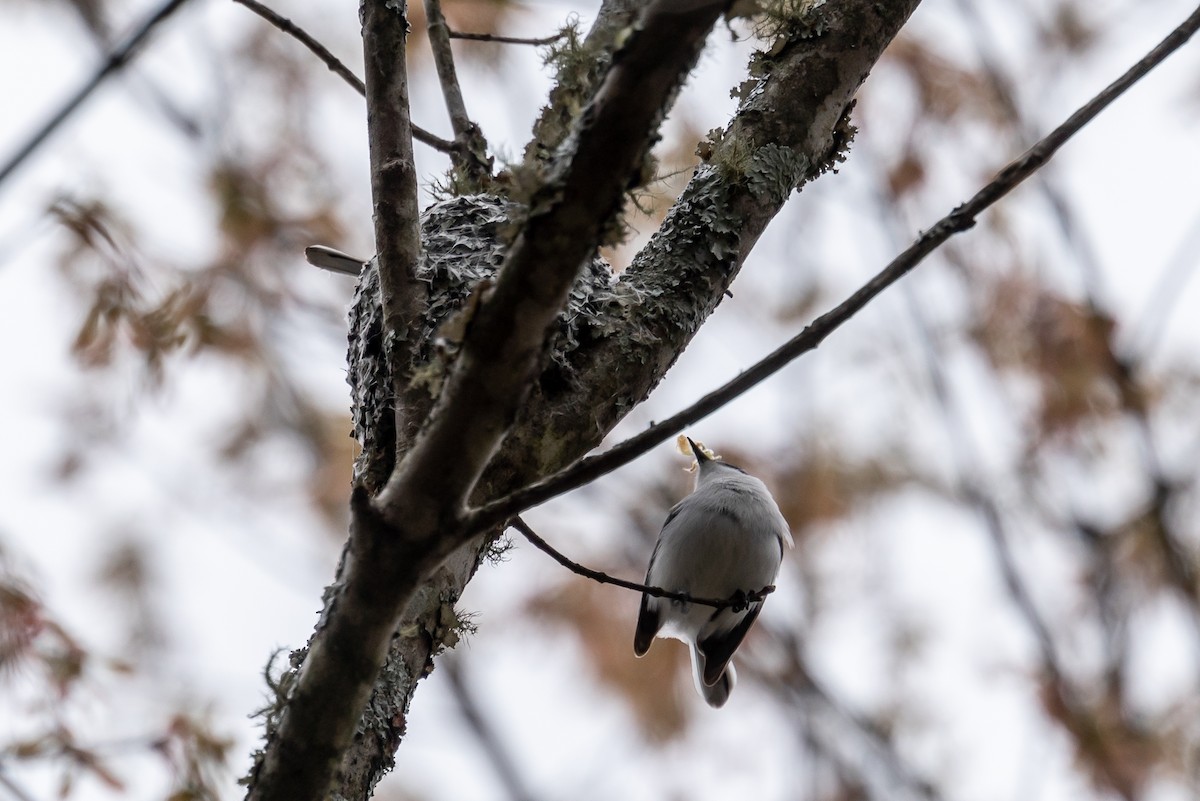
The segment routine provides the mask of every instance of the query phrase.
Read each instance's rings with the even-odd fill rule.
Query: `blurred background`
[[[476,628],[418,688],[394,770],[377,798],[470,801],[577,799],[950,800],[1191,799],[1200,791],[1200,587],[1197,583],[1197,465],[1200,454],[1200,194],[1200,48],[1190,44],[1086,129],[1044,170],[805,358],[687,432],[771,485],[797,538],[774,593],[737,660],[741,682],[724,710],[710,711],[693,691],[683,648],[662,640],[639,662],[631,654],[637,595],[574,577],[522,541],[477,574],[460,606]],[[257,740],[271,654],[306,642],[345,535],[351,459],[344,319],[353,281],[306,266],[302,247],[319,241],[364,256],[373,251],[363,100],[295,41],[229,0],[195,0],[163,24],[134,64],[109,82],[0,187],[0,799],[234,799]],[[733,290],[653,396],[612,434],[612,443],[673,412],[736,374],[856,288],[915,237],[1139,58],[1192,10],[1182,0],[926,0],[867,81],[853,116],[860,131],[845,164],[796,195],[764,235]],[[107,49],[159,3],[146,0],[4,0],[0,5],[0,158],[7,158],[94,70]],[[596,569],[639,580],[666,510],[690,488],[685,458],[669,446],[527,517],[560,550]],[[652,231],[690,175],[696,142],[728,120],[755,40],[747,22],[719,25],[658,146],[662,178],[639,202],[627,245],[606,253],[618,270]],[[551,83],[546,47],[456,42],[467,106],[503,160],[518,158]],[[532,37],[590,24],[595,4],[444,0],[452,29]],[[273,5],[362,74],[356,2],[278,2]],[[414,122],[450,138],[418,8],[411,9]],[[416,146],[426,203],[449,165],[441,153]]]

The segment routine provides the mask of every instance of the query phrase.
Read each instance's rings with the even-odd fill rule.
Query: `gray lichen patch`
[[[408,371],[408,386],[435,395],[455,355],[455,344],[438,340],[445,324],[468,303],[474,289],[494,277],[501,267],[514,220],[524,215],[523,207],[487,194],[449,199],[430,206],[422,215],[423,258],[417,275],[428,287],[428,304],[418,329],[414,360]],[[392,420],[391,381],[386,368],[382,311],[379,304],[379,278],[374,260],[363,273],[350,313],[348,380],[355,402],[354,433],[367,457],[392,447],[395,434]],[[614,282],[611,268],[597,255],[584,265],[557,320],[549,348],[549,359],[539,384],[544,392],[573,385],[570,354],[593,337]],[[391,467],[385,460],[379,464],[378,473]]]

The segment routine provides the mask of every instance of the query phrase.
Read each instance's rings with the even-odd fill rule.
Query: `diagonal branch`
[[[478,125],[471,120],[467,112],[455,65],[448,25],[442,12],[440,0],[423,0],[427,22],[427,31],[436,70],[457,146],[452,156],[456,167],[463,175],[473,189],[482,186],[491,173],[491,166],[487,156],[487,143]]]
[[[323,615],[250,783],[254,801],[315,801],[324,797],[366,705],[401,613],[444,560],[474,534],[460,525],[466,501],[511,426],[540,368],[547,335],[580,269],[618,209],[628,180],[644,159],[665,108],[692,67],[722,7],[716,2],[683,13],[651,5],[577,126],[572,148],[556,163],[509,249],[494,286],[481,301],[437,402],[413,444],[374,500],[358,485],[351,498],[351,532],[338,583],[329,590]],[[403,78],[391,73],[403,62],[404,18],[382,0],[365,0],[363,7],[373,165],[377,226],[386,226],[408,210],[380,202],[395,197],[408,204],[412,161],[381,158],[384,153],[401,153],[409,130]],[[401,242],[379,239],[379,268],[387,338],[407,337],[415,298],[395,291],[412,276],[395,273],[412,266],[417,249],[415,217],[399,219]],[[385,120],[399,125],[403,130],[383,130]]]
[[[570,468],[519,491],[472,511],[466,525],[474,531],[498,524],[531,507],[583,485],[627,463],[751,389],[805,353],[813,350],[884,290],[895,283],[950,237],[974,227],[977,217],[1044,165],[1066,142],[1109,105],[1191,38],[1200,26],[1200,7],[1136,64],[1026,152],[1003,168],[992,181],[938,222],[867,283],[838,306],[818,318],[781,347],[721,387],[680,412],[599,455],[586,458]]]
[[[720,609],[729,608],[739,612],[749,603],[760,601],[776,589],[771,585],[751,592],[740,592],[728,599],[717,599],[694,597],[688,594],[666,590],[660,587],[641,584],[617,578],[575,562],[559,552],[537,534],[518,516],[510,522],[529,542],[572,572],[599,583],[612,585],[658,597]]]
[[[529,789],[528,784],[510,750],[512,740],[506,741],[495,729],[487,718],[476,696],[463,674],[463,668],[458,658],[450,658],[443,663],[449,683],[450,691],[460,713],[488,758],[510,801],[533,801],[538,797]]]
[[[457,138],[465,136],[474,126],[467,112],[450,44],[451,37],[448,25],[442,12],[440,0],[423,0],[427,21],[427,30],[436,69],[453,130]]]
[[[232,0],[250,10],[283,32],[293,37],[312,52],[333,72],[340,77],[359,94],[365,97],[366,91],[364,83],[342,62],[330,51],[312,36],[289,19],[279,14],[256,0]],[[451,153],[455,151],[455,144],[431,133],[416,125],[412,125],[413,137],[418,141],[442,152]]]
[[[377,500],[387,519],[438,541],[430,544],[443,556],[474,533],[456,525],[469,494],[515,418],[539,369],[547,332],[564,303],[580,267],[597,246],[605,226],[619,208],[629,177],[641,163],[664,108],[695,60],[721,9],[717,3],[684,13],[665,11],[656,3],[621,52],[592,103],[580,118],[575,150],[555,166],[548,182],[531,200],[528,218],[512,245],[495,284],[471,320],[467,338],[426,427]],[[412,526],[416,509],[428,515]],[[460,530],[447,537],[446,528]]]
[[[41,128],[36,131],[0,168],[0,185],[59,128],[107,78],[119,71],[129,63],[139,47],[158,26],[185,4],[188,0],[168,0],[150,15],[119,44],[111,50],[100,67],[85,84],[80,87]]]

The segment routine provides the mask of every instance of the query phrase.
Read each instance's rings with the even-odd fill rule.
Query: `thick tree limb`
[[[378,498],[370,502],[361,486],[354,492],[351,539],[336,587],[254,778],[250,798],[307,801],[323,798],[369,695],[395,625],[423,579],[472,534],[458,524],[467,499],[515,418],[538,372],[548,330],[564,304],[574,279],[618,208],[627,182],[644,158],[663,111],[692,65],[721,8],[717,3],[684,13],[647,13],[578,125],[575,147],[556,164],[510,249],[493,289],[475,313],[460,352],[433,411]],[[369,103],[372,128],[372,162],[385,172],[375,177],[377,227],[389,224],[379,217],[407,210],[380,203],[398,195],[406,202],[412,164],[375,155],[402,153],[395,130],[375,136],[383,115],[409,133],[403,79],[385,74],[403,48],[403,19],[381,2],[364,3],[368,98],[374,98],[377,81],[384,110]],[[419,252],[405,229],[401,245],[378,236],[380,278],[386,337],[408,336],[416,316],[411,299],[393,291],[406,276],[388,272],[414,264],[407,259]]]
[[[974,227],[978,215],[997,202],[1047,162],[1059,148],[1116,99],[1182,45],[1200,28],[1200,7],[1152,51],[1030,149],[1002,169],[994,179],[922,235],[871,280],[835,308],[821,316],[777,350],[691,406],[603,453],[586,459],[559,474],[486,505],[471,514],[467,525],[481,527],[495,524],[558,495],[585,484],[629,462],[749,390],[803,354],[815,349],[834,331],[850,319],[882,291],[896,282],[950,237]]]

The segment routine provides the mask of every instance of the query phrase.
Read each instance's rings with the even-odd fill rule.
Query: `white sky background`
[[[264,484],[277,490],[254,504],[217,474],[202,444],[240,399],[237,381],[217,363],[188,363],[162,395],[146,398],[130,375],[82,373],[66,355],[81,314],[51,263],[63,241],[41,212],[59,191],[107,193],[152,236],[142,252],[181,254],[200,262],[213,248],[180,221],[211,213],[194,187],[203,159],[154,117],[136,88],[139,74],[152,76],[185,106],[223,95],[232,106],[254,102],[252,86],[219,85],[210,50],[260,22],[232,3],[198,0],[161,30],[129,76],[113,80],[0,191],[0,546],[66,626],[97,653],[119,656],[125,629],[114,599],[96,594],[95,562],[116,537],[141,537],[154,556],[157,611],[169,636],[155,677],[134,683],[111,677],[75,723],[102,742],[152,731],[181,696],[210,711],[217,729],[237,737],[235,770],[242,771],[258,732],[245,717],[265,696],[260,671],[273,648],[301,646],[309,634],[338,551],[294,485],[303,455],[280,448],[261,457]],[[1027,630],[1011,609],[977,518],[913,490],[817,533],[821,547],[800,547],[821,565],[823,614],[809,633],[808,654],[819,679],[852,708],[870,709],[896,698],[916,699],[924,721],[903,732],[902,755],[924,775],[946,775],[945,798],[996,801],[1098,797],[1073,774],[1068,743],[1036,714],[1022,676],[1037,660]],[[520,619],[525,602],[547,585],[576,580],[521,543],[506,564],[480,570],[461,606],[479,613],[480,632],[459,653],[465,673],[538,798],[799,798],[807,787],[798,726],[781,727],[772,699],[744,681],[726,709],[714,713],[693,697],[695,727],[683,740],[658,751],[640,740],[620,699],[597,684],[571,635]],[[1200,220],[1198,45],[1193,41],[1069,144],[1053,163],[1101,260],[1109,308],[1138,332],[1155,288]],[[648,402],[620,425],[611,442],[671,413],[726,380],[796,331],[762,313],[819,281],[822,310],[858,286],[902,246],[859,219],[875,187],[871,154],[892,152],[891,128],[882,115],[865,121],[847,164],[797,195],[769,229],[728,299]],[[770,461],[796,443],[822,439],[868,452],[906,418],[905,438],[932,473],[953,480],[946,430],[921,381],[921,351],[902,293],[892,290],[798,364],[691,429],[696,437]],[[33,4],[7,5],[0,31],[0,157],[5,155],[94,68],[96,54],[72,16]],[[1130,65],[1191,11],[1188,2],[1097,3],[1104,40],[1091,54],[1048,75],[1030,74],[1036,42],[1000,38],[1025,108],[1043,134]],[[397,762],[404,786],[423,798],[489,801],[504,796],[435,671],[417,693]],[[535,527],[573,556],[603,568],[624,558],[606,545],[634,488],[685,465],[665,446],[636,464],[530,516]],[[517,156],[549,84],[532,51],[510,56],[524,71],[461,68],[468,106],[498,151]],[[348,218],[361,220],[342,247],[366,254],[371,234],[362,103],[333,77],[310,121],[328,140]],[[995,476],[1001,496],[1016,437],[977,357],[951,345],[944,362],[987,478]],[[117,415],[136,418],[130,436],[66,491],[50,474],[63,438],[61,408],[90,393],[116,396]],[[1132,690],[1147,706],[1193,688],[1197,652],[1174,608],[1149,609],[1135,637],[1144,681]],[[723,124],[734,107],[725,91],[741,80],[748,48],[718,29],[680,108],[700,131]],[[294,332],[292,362],[306,387],[333,407],[347,402],[341,331]],[[1021,535],[1016,550],[1049,620],[1073,615],[1068,545]],[[1052,494],[1060,502],[1117,509],[1140,490],[1118,451],[1089,475],[1066,472]],[[895,220],[906,238],[931,225],[1013,155],[988,146],[969,173],[954,159],[931,177],[938,203],[921,218]],[[361,72],[354,4],[276,4]],[[959,325],[964,314],[958,281],[934,258],[904,284],[938,331]],[[1196,359],[1200,288],[1190,282],[1180,291],[1151,364]],[[909,25],[938,34],[948,56],[970,58],[952,0],[926,0]],[[893,673],[879,621],[906,620],[933,635],[922,657]],[[810,617],[799,571],[790,565],[762,618],[768,626]],[[592,7],[539,2],[507,34],[546,35],[572,10],[588,24]],[[431,69],[414,78],[415,121],[448,136]],[[1003,202],[1004,210],[1055,240],[1040,197],[1027,186]],[[0,742],[29,727],[28,699],[0,699]],[[335,298],[349,298],[349,281],[308,269],[297,252],[296,278]],[[129,762],[119,768],[134,798],[155,798],[162,778]],[[998,31],[1017,30],[1007,3],[980,3]],[[1070,267],[1041,264],[1075,298],[1079,279]],[[440,176],[445,160],[418,145],[420,174]],[[38,799],[52,797],[46,774],[18,774]],[[1160,444],[1170,460],[1186,461],[1190,450],[1167,431]],[[76,797],[102,799],[113,795],[96,782],[84,782]],[[612,589],[612,602],[628,608],[630,637],[637,598]],[[907,120],[911,97],[874,105]],[[1183,787],[1154,787],[1154,801],[1188,797]],[[123,17],[132,20],[157,3],[136,2]],[[867,91],[885,91],[887,75],[874,75]],[[230,779],[226,798],[242,795]],[[1030,253],[1054,253],[1033,241]]]

